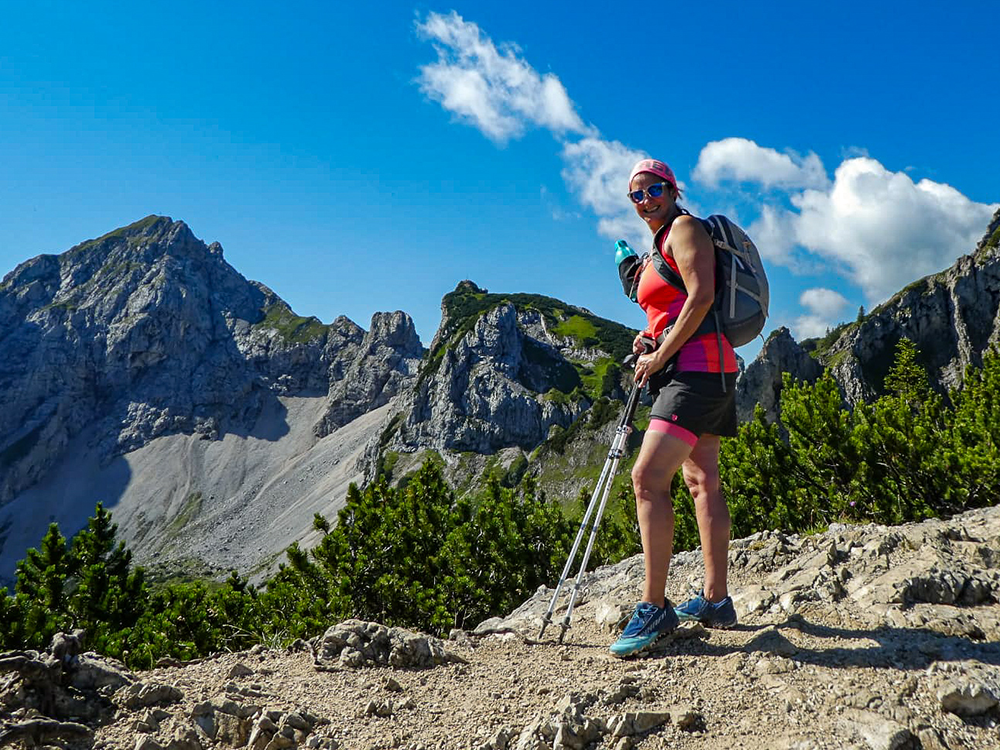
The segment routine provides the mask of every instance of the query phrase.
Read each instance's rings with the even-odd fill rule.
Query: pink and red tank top
[[[651,262],[647,262],[642,269],[637,291],[637,301],[647,315],[647,327],[644,333],[655,339],[676,320],[686,299],[687,295],[664,280],[656,271]],[[738,370],[734,349],[723,334],[722,339],[723,362],[720,369],[720,353],[717,335],[713,332],[694,336],[682,345],[677,354],[677,371],[717,373],[721,371],[732,373]],[[664,254],[665,261],[679,274],[676,262],[671,256]],[[667,233],[665,233],[661,242],[665,242]]]

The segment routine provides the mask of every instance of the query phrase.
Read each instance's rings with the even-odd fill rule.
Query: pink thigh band
[[[650,421],[649,430],[666,434],[680,439],[694,447],[698,440],[698,436],[685,428],[663,419],[654,417]]]

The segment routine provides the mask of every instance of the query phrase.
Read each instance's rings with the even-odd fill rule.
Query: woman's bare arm
[[[697,330],[714,303],[715,291],[714,285],[715,259],[713,243],[701,224],[693,217],[685,215],[675,220],[667,240],[666,248],[674,258],[687,292],[687,297],[673,326],[655,352],[639,358],[636,365],[636,381],[644,384],[653,373],[663,368],[670,359]]]

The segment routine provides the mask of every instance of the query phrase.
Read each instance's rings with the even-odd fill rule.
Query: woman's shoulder
[[[688,246],[701,247],[711,243],[711,238],[700,219],[689,214],[683,214],[675,219],[668,237],[668,243],[671,248],[679,246]]]
[[[687,232],[700,230],[705,231],[701,220],[694,216],[688,213],[684,213],[674,219],[671,231],[678,231]]]

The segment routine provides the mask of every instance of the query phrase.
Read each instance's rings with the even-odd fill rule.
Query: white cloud
[[[848,304],[848,300],[842,295],[834,290],[823,288],[813,288],[805,291],[799,297],[800,304],[808,309],[814,314],[829,317],[834,317],[840,315]]]
[[[784,209],[765,205],[762,209],[761,216],[746,229],[753,239],[765,263],[772,263],[788,267],[794,267],[794,239],[788,229],[789,222],[793,220],[788,211]]]
[[[975,203],[950,186],[924,179],[916,183],[905,173],[889,171],[875,159],[861,157],[846,160],[837,168],[833,184],[825,190],[806,190],[790,197],[796,211],[775,211],[768,217],[771,236],[782,236],[826,260],[835,271],[861,288],[869,304],[877,304],[913,280],[947,268],[959,256],[972,250],[997,206]]]
[[[760,216],[746,227],[748,233],[754,241],[767,266],[778,265],[788,268],[794,273],[802,275],[813,275],[830,272],[829,265],[822,257],[808,253],[796,244],[794,233],[789,228],[796,218],[796,214],[782,207],[777,207],[766,204],[760,207]]]
[[[528,125],[546,128],[557,134],[571,133],[584,134],[591,132],[578,115],[561,82],[553,73],[541,75],[520,57],[518,47],[510,44],[497,46],[473,23],[464,21],[455,11],[447,15],[432,13],[416,25],[418,33],[433,43],[438,55],[437,62],[421,67],[418,82],[422,91],[445,108],[476,127],[488,137],[500,143],[522,134]]]
[[[824,288],[814,288],[804,291],[799,298],[799,303],[810,312],[795,319],[793,325],[795,337],[800,340],[825,335],[826,331],[842,321],[842,313],[849,303],[847,299],[836,291]]]
[[[570,192],[598,216],[598,234],[613,240],[625,237],[641,252],[650,241],[648,229],[636,215],[627,196],[627,176],[634,163],[648,155],[617,142],[602,139],[596,129],[583,123],[558,78],[551,74],[541,75],[521,57],[517,47],[510,44],[498,46],[473,23],[464,21],[456,12],[445,15],[431,13],[425,21],[417,24],[418,33],[433,43],[438,55],[438,62],[422,67],[418,82],[425,94],[496,142],[501,143],[520,135],[530,127],[548,129],[561,144],[562,176]]]
[[[754,182],[766,188],[781,188],[792,207],[763,204],[759,218],[748,228],[765,260],[801,273],[815,273],[819,264],[858,286],[869,304],[877,304],[915,279],[947,268],[961,255],[971,251],[997,206],[975,203],[950,186],[925,179],[915,183],[905,172],[892,172],[856,148],[837,168],[831,183],[818,156],[812,153],[803,158],[791,152],[780,153],[745,139],[731,138],[708,144],[702,151],[693,176],[707,185],[716,186],[726,180]]]
[[[562,155],[565,166],[562,172],[563,179],[583,204],[593,209],[599,218],[598,230],[601,235],[613,240],[625,237],[640,251],[648,241],[648,230],[636,214],[627,196],[627,176],[635,162],[647,156],[642,152],[631,149],[616,141],[606,141],[596,137],[588,137],[574,143],[564,143]],[[640,241],[644,244],[634,244]]]
[[[702,150],[692,176],[695,180],[713,187],[727,180],[758,183],[767,188],[799,189],[808,188],[824,188],[829,181],[819,156],[811,152],[805,158],[791,150],[781,153],[773,149],[762,147],[752,141],[742,138],[728,138],[708,143]]]

